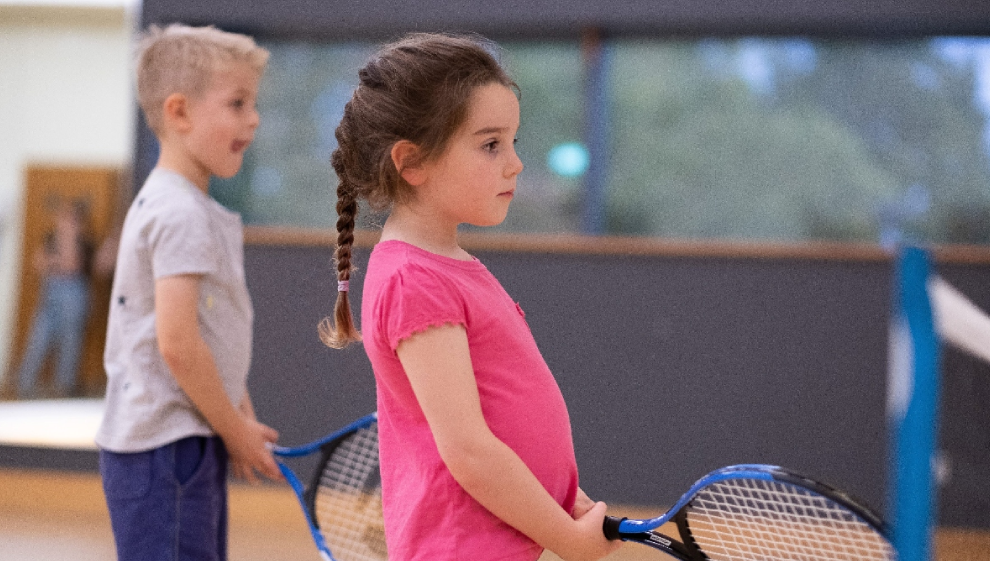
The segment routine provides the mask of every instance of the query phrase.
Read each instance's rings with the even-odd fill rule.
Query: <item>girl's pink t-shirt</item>
[[[578,486],[578,476],[569,418],[563,397],[533,338],[522,311],[479,260],[463,261],[437,255],[400,241],[383,241],[376,246],[370,258],[362,299],[362,325],[364,344],[376,376],[384,515],[389,558],[394,561],[427,560],[536,560],[543,548],[489,512],[462,489],[442,461],[431,432],[395,351],[400,342],[414,333],[445,324],[460,324],[466,329],[483,415],[492,432],[521,458],[546,489],[568,513],[573,509]]]

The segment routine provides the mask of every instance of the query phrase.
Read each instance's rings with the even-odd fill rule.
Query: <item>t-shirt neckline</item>
[[[409,251],[442,265],[455,267],[470,270],[477,270],[485,268],[481,261],[475,256],[471,255],[471,260],[463,260],[434,253],[413,244],[400,240],[386,240],[376,244],[374,251],[386,251],[394,249]]]

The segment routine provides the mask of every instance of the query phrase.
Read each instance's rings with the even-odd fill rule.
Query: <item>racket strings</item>
[[[852,511],[839,503],[816,493],[782,482],[750,479],[732,479],[713,484],[701,491],[690,504],[687,514],[688,526],[694,540],[711,561],[737,561],[759,559],[772,559],[782,561],[891,561],[896,557],[887,540]]]
[[[328,460],[322,472],[315,502],[315,520],[330,549],[337,561],[382,561],[387,559],[382,513],[379,467],[377,423],[367,428],[360,429],[339,444]]]

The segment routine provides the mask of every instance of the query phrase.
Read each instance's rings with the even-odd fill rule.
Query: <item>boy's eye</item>
[[[483,146],[484,151],[485,150],[491,152],[495,151],[497,149],[499,142],[498,140],[492,140],[488,142]]]

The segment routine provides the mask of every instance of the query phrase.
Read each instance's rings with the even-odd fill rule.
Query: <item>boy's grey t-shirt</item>
[[[105,414],[95,441],[101,448],[116,452],[138,452],[153,449],[188,436],[214,434],[212,429],[178,385],[160,354],[155,328],[154,287],[156,279],[178,275],[201,275],[198,314],[200,333],[210,348],[227,395],[236,407],[246,393],[246,380],[251,359],[253,310],[245,281],[243,263],[243,226],[240,216],[222,206],[177,173],[156,168],[152,171],[127,213],[122,232],[113,284],[104,359],[107,376]]]

